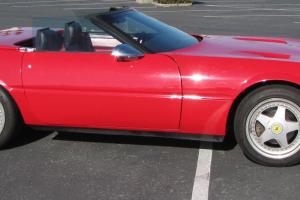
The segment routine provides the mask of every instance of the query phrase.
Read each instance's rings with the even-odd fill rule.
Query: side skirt
[[[29,126],[32,128],[36,130],[48,131],[67,132],[88,133],[98,134],[105,135],[128,136],[139,136],[143,137],[164,138],[169,138],[173,139],[190,140],[200,141],[211,142],[223,142],[224,138],[225,137],[219,136],[200,134],[187,134],[183,133],[163,132],[159,132],[137,131],[118,130],[100,129],[78,128],[67,127],[63,127],[35,126]]]

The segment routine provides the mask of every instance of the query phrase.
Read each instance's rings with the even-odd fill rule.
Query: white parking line
[[[207,4],[209,5],[205,5],[203,6],[212,7],[217,7],[232,8],[236,8],[245,7],[249,7],[249,5],[244,6],[246,5],[217,5]]]
[[[174,10],[154,10],[142,11],[145,12],[162,13],[166,13],[189,12],[236,12],[253,11],[286,11],[293,12],[291,11],[298,12],[300,11],[300,9],[293,10],[282,8],[278,9],[266,8],[251,8],[249,9],[227,9],[223,10],[207,9],[192,9]],[[150,6],[149,8],[151,8]]]
[[[264,4],[260,2],[261,3],[251,4],[204,4],[203,6],[209,7],[226,8],[253,8],[262,7],[266,5]],[[283,8],[292,7],[292,8],[299,7],[300,5],[300,4],[296,3],[298,4],[267,4],[268,7],[285,7]]]
[[[204,16],[202,17],[211,18],[227,18],[242,17],[300,17],[300,15],[275,15],[269,14],[271,15],[261,14],[263,15],[255,14],[251,14],[247,15],[218,15],[220,16],[214,15],[208,16]]]
[[[265,4],[268,6],[300,6],[300,4],[298,3],[293,4],[291,3],[275,3],[277,4],[267,3],[269,4]],[[264,5],[266,5],[264,4],[260,2],[259,4],[259,2],[255,4],[248,4],[250,3],[242,4],[230,4],[229,6],[237,6],[235,7],[244,6],[255,6]],[[229,5],[227,4],[207,4],[207,6],[227,6]]]
[[[95,8],[94,6],[94,8],[90,7],[84,8],[76,7],[78,8],[74,7],[72,8],[64,8],[64,10],[99,10],[99,8]],[[151,9],[156,8],[152,6],[150,7],[144,6],[146,7],[135,7],[133,8],[140,9],[148,9],[151,8],[149,9],[153,8]],[[108,9],[111,7],[101,7],[101,9]]]
[[[244,1],[236,1],[222,0],[213,0],[215,1],[209,0],[202,0],[200,2],[216,3],[242,3],[240,4],[244,3],[248,3]],[[257,3],[258,3],[262,2],[258,0]]]
[[[28,1],[12,2],[0,2],[0,5],[9,5],[24,4],[28,4],[43,3],[51,3],[66,2],[81,2],[90,1],[88,0],[47,0],[43,1]]]
[[[196,172],[194,180],[193,192],[192,193],[192,200],[208,200],[209,192],[210,173],[211,167],[212,156],[212,152],[211,148],[207,149],[201,149],[201,144],[200,147],[198,157]]]
[[[20,8],[25,8],[29,7],[27,8],[36,7],[54,7],[61,6],[59,7],[64,6],[87,6],[98,5],[113,4],[111,3],[115,4],[119,4],[132,3],[132,1],[120,1],[116,2],[106,2],[90,3],[66,3],[68,2],[61,4],[42,4],[26,5],[16,5],[11,7]]]

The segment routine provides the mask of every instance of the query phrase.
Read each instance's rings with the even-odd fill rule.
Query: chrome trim
[[[23,52],[35,52],[36,50],[36,48],[22,47],[18,49],[20,50],[18,51]]]
[[[144,55],[144,54],[138,50],[127,44],[120,44],[113,49],[112,54],[115,58],[116,56],[117,61],[131,61],[139,59],[145,56]]]

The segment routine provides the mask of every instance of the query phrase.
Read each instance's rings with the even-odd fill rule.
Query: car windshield
[[[188,47],[193,45],[199,42],[196,38],[188,34],[173,27],[163,23],[151,17],[145,15],[141,13],[134,10],[129,10],[122,12],[112,12],[108,14],[98,15],[97,18],[101,20],[108,25],[111,26],[124,34],[134,40],[145,49],[153,53],[166,52]]]

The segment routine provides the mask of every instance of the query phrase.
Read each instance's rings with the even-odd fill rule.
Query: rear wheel
[[[0,88],[0,148],[4,147],[5,146],[18,134],[21,129],[22,125],[22,121],[18,110],[14,102],[8,94],[4,90]]]
[[[297,89],[292,87],[280,85],[272,85],[260,88],[252,92],[244,98],[238,107],[234,122],[235,136],[244,153],[251,159],[261,164],[272,166],[287,166],[299,163],[300,159],[300,91]]]

